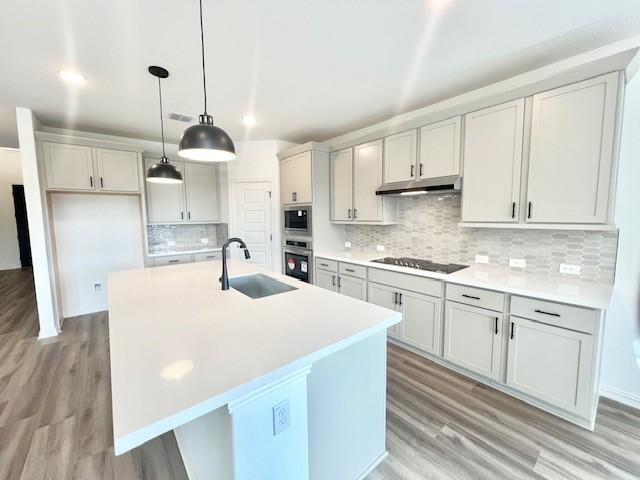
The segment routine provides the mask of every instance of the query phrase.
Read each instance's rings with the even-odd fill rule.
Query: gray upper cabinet
[[[171,161],[183,173],[183,184],[157,184],[146,182],[147,214],[149,223],[171,224],[176,223],[210,223],[220,221],[219,194],[219,188],[217,176],[217,167],[207,164]],[[146,158],[145,163],[146,170],[160,159]]]
[[[90,190],[94,190],[96,186],[95,181],[95,174],[93,166],[93,162],[92,147],[60,143],[48,142],[42,142],[41,146],[42,148],[43,160],[46,177],[46,184],[48,189]]]
[[[524,99],[519,99],[514,101],[467,114],[465,118],[464,173],[462,207],[462,222],[517,222],[520,195],[524,116]]]
[[[330,158],[330,178],[331,200],[331,220],[338,221],[349,221],[352,219],[353,203],[353,148],[349,148],[331,153]]]
[[[392,183],[411,180],[415,179],[417,175],[416,167],[417,151],[417,130],[412,130],[389,136],[384,139],[384,183]]]
[[[313,199],[312,184],[312,151],[300,153],[280,161],[281,195],[281,202],[283,205],[292,204],[303,204],[312,203]]]
[[[97,183],[99,189],[103,191],[120,192],[140,192],[139,167],[139,157],[137,153],[128,151],[99,148],[95,148],[95,156],[98,175]]]
[[[184,182],[187,212],[187,221],[194,222],[214,222],[219,220],[218,189],[216,170],[214,166],[192,163],[186,163],[184,173],[186,178]]]
[[[615,128],[619,82],[619,73],[609,74],[538,94],[533,96],[527,196],[528,202],[526,220],[533,223],[607,223],[608,208],[614,149]]]
[[[354,147],[353,174],[353,219],[366,222],[376,222],[382,220],[382,198],[375,193],[377,188],[382,184],[383,156],[383,143],[381,139]]]
[[[462,125],[461,116],[457,116],[434,124],[426,125],[420,129],[420,154],[417,169],[418,179],[428,179],[449,176],[455,176],[460,174],[461,136]]]

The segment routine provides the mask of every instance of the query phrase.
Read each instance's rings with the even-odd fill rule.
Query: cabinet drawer
[[[339,262],[339,273],[341,274],[366,279],[366,267],[358,265],[347,263]]]
[[[316,268],[332,272],[337,272],[338,270],[338,262],[333,260],[329,260],[324,258],[317,257],[316,260]]]
[[[154,258],[153,261],[154,266],[160,266],[176,264],[183,263],[188,263],[192,262],[192,255],[188,254],[186,255],[173,255]]]
[[[511,300],[511,314],[548,324],[570,329],[591,334],[595,333],[598,311],[590,309],[519,296],[513,296]]]
[[[440,298],[443,296],[443,284],[441,281],[412,275],[374,268],[369,268],[369,281],[391,286],[398,288],[412,291]]]
[[[453,284],[446,284],[446,299],[469,305],[476,306],[500,312],[504,311],[504,294],[499,292]]]
[[[220,260],[222,257],[222,252],[220,251],[214,251],[212,252],[206,252],[198,253],[194,254],[194,262],[199,262],[216,260]]]

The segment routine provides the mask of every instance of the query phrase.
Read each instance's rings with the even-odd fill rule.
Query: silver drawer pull
[[[171,259],[173,260],[169,260],[168,263],[178,263],[181,261],[178,259]]]
[[[320,263],[320,265],[324,267],[328,267],[329,265],[325,263]]]
[[[536,313],[553,316],[556,317],[560,317],[561,315],[557,313],[548,312],[537,309],[535,309],[534,312]]]
[[[480,297],[468,295],[467,294],[463,294],[460,296],[467,298],[475,300],[480,300]]]
[[[345,271],[353,273],[355,273],[355,270],[353,269],[345,268]]]

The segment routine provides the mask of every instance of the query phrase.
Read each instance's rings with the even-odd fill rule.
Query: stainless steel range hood
[[[381,185],[376,191],[376,195],[387,195],[404,196],[426,194],[458,193],[461,189],[462,182],[462,178],[458,176],[449,176],[430,179],[414,180]]]

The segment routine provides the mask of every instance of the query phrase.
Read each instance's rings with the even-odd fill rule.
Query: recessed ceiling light
[[[254,115],[252,114],[246,114],[243,118],[242,120],[245,126],[250,127],[252,127],[256,125],[256,119]]]
[[[80,73],[76,71],[68,69],[64,69],[59,71],[59,77],[66,83],[70,85],[78,86],[84,84],[86,81],[86,77]]]

